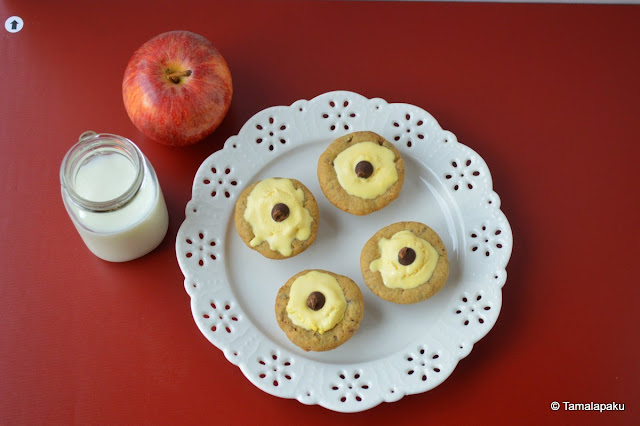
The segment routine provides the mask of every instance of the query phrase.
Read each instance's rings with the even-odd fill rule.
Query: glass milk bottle
[[[158,246],[166,234],[168,227],[168,212],[158,180],[153,168],[148,160],[134,143],[122,136],[85,132],[64,157],[60,172],[62,197],[69,216],[89,250],[102,259],[113,262],[123,262],[143,256]]]

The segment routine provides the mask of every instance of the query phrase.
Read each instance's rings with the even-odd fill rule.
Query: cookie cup
[[[381,229],[372,236],[363,247],[360,260],[361,271],[366,284],[373,293],[385,300],[400,304],[410,304],[420,302],[433,296],[445,285],[449,274],[449,262],[446,249],[441,239],[435,231],[426,225],[418,222],[398,222]],[[389,288],[384,284],[381,273],[370,269],[371,262],[381,256],[378,245],[381,238],[389,239],[395,234],[406,229],[431,244],[439,255],[434,271],[429,279],[416,287],[408,289],[396,288]]]
[[[366,215],[383,208],[397,198],[401,191],[404,182],[405,172],[404,162],[400,153],[394,145],[376,133],[368,131],[360,131],[345,135],[333,141],[321,155],[318,161],[317,173],[320,186],[324,194],[331,203],[338,208],[348,213],[356,215]],[[398,178],[384,193],[373,199],[367,199],[349,194],[340,184],[334,166],[334,161],[339,154],[349,147],[362,142],[375,142],[391,150],[395,156],[394,161]]]
[[[240,237],[248,247],[258,252],[268,258],[278,260],[290,258],[303,252],[313,244],[317,236],[319,221],[319,212],[316,200],[310,190],[303,184],[299,181],[295,179],[287,178],[292,182],[295,189],[302,189],[304,196],[304,200],[303,207],[309,211],[313,220],[309,238],[306,240],[293,239],[292,244],[292,255],[286,256],[277,251],[271,249],[268,241],[265,240],[256,246],[251,246],[250,242],[255,236],[251,226],[244,218],[244,214],[247,206],[247,198],[251,192],[260,181],[254,183],[243,190],[236,201],[234,216],[235,227]]]
[[[301,271],[289,279],[278,291],[275,306],[275,313],[278,324],[292,343],[306,351],[326,351],[334,349],[341,345],[351,338],[359,328],[364,312],[364,303],[360,289],[350,278],[329,271],[314,269]],[[299,277],[312,271],[316,271],[329,274],[335,277],[343,292],[347,303],[343,318],[331,329],[321,333],[295,325],[289,317],[286,309],[289,301],[289,292],[294,281]]]

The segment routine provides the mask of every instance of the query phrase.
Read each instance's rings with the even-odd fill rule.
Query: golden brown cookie
[[[321,189],[329,201],[341,210],[356,215],[365,215],[381,209],[397,198],[401,191],[404,182],[405,168],[403,159],[395,146],[376,133],[368,131],[361,131],[342,136],[331,143],[319,158],[317,172]],[[351,148],[352,158],[340,159],[339,155]],[[354,147],[359,144],[364,144],[358,153]]]
[[[236,230],[247,246],[257,251],[266,257],[272,259],[284,259],[292,257],[302,252],[312,245],[317,236],[319,221],[319,211],[315,198],[306,186],[297,180],[284,178],[269,178],[255,183],[244,189],[236,201],[234,218]]]
[[[333,349],[341,345],[353,336],[358,329],[364,313],[364,303],[360,289],[352,280],[347,277],[324,270],[305,270],[291,277],[280,289],[277,294],[275,306],[275,313],[279,325],[291,342],[306,351],[325,351]],[[309,324],[308,315],[319,314],[323,317],[328,316],[333,309],[340,310],[332,300],[344,296],[344,306],[343,315],[335,320],[339,321],[329,329],[315,331],[316,323]],[[314,282],[321,282],[325,278],[338,283],[337,295],[333,295],[323,287],[314,287]],[[293,322],[300,322],[301,317],[307,320],[307,325],[297,325]],[[318,295],[317,288],[321,288],[327,295]]]
[[[418,222],[400,222],[385,227],[372,236],[363,247],[360,263],[362,274],[366,284],[373,293],[384,299],[395,303],[404,304],[416,303],[431,297],[443,287],[447,280],[449,273],[449,262],[446,249],[442,241],[436,232],[426,225]]]

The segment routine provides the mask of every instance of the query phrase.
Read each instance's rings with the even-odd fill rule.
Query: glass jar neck
[[[63,160],[60,172],[60,179],[62,187],[72,201],[83,209],[95,212],[107,212],[119,209],[129,203],[136,195],[140,189],[144,175],[144,158],[138,147],[131,141],[123,137],[104,133],[98,134],[89,130],[80,135],[79,141],[68,151]],[[135,176],[131,185],[120,195],[115,198],[104,201],[95,201],[84,198],[78,193],[76,182],[78,171],[95,157],[102,155],[120,155],[128,159],[135,169]]]

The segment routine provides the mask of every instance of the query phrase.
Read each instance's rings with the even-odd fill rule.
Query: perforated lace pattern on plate
[[[311,100],[300,100],[289,106],[271,107],[256,114],[243,126],[238,135],[230,137],[222,150],[214,153],[202,163],[194,178],[192,197],[185,209],[186,218],[177,235],[176,252],[179,265],[185,277],[184,286],[190,297],[194,320],[205,337],[222,350],[229,361],[238,366],[252,383],[267,393],[281,397],[294,398],[305,404],[318,404],[335,411],[350,412],[366,410],[384,401],[391,402],[408,395],[427,391],[442,383],[452,372],[458,361],[469,354],[474,344],[488,332],[496,322],[502,303],[501,287],[506,283],[506,267],[513,247],[511,227],[500,209],[500,199],[492,188],[491,175],[483,159],[470,148],[458,142],[453,133],[443,130],[429,113],[418,107],[406,104],[389,104],[381,99],[368,99],[353,92],[337,91],[323,94]],[[377,359],[343,365],[315,360],[290,351],[266,336],[260,327],[256,327],[236,299],[228,279],[225,245],[236,199],[242,189],[255,180],[255,174],[267,164],[297,147],[321,141],[329,142],[342,135],[359,130],[372,130],[393,142],[403,155],[424,165],[441,185],[443,200],[459,214],[459,234],[453,237],[457,256],[465,278],[456,283],[455,291],[432,330],[396,353]]]

